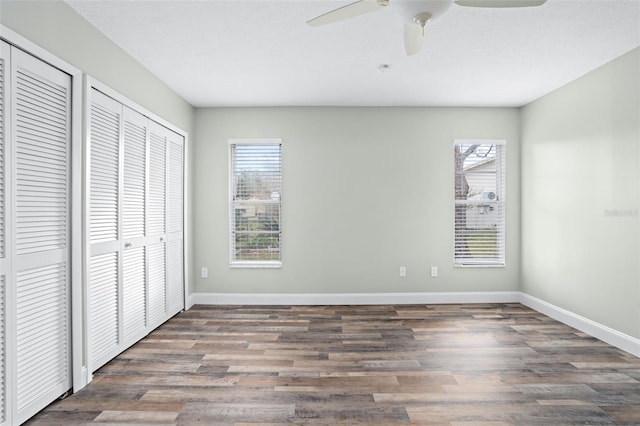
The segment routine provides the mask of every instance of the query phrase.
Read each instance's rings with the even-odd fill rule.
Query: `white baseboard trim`
[[[634,355],[640,358],[640,340],[581,316],[524,293],[521,293],[520,302],[529,307],[563,323],[590,335],[607,343]]]
[[[82,366],[79,371],[79,375],[73,374],[73,387],[72,392],[75,393],[82,389],[91,381],[89,377],[88,370],[86,366]]]
[[[317,294],[248,294],[226,293],[194,293],[188,296],[188,309],[196,304],[215,305],[365,305],[388,304],[438,304],[461,303],[518,303],[520,299],[520,292],[446,292],[412,293],[339,293]]]
[[[427,292],[405,293],[340,293],[318,294],[255,294],[233,293],[193,293],[187,297],[187,310],[196,304],[213,305],[359,305],[394,304],[441,304],[464,303],[521,303],[535,310],[636,356],[640,358],[640,340],[527,294],[515,291],[508,292]]]

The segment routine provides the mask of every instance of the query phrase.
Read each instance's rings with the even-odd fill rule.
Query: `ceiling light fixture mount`
[[[422,36],[424,36],[424,30],[426,23],[430,22],[432,20],[433,16],[431,13],[427,12],[423,12],[414,16],[412,19],[413,22],[421,26],[422,30]]]

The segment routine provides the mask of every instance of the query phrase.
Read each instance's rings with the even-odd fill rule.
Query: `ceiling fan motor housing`
[[[416,23],[423,26],[427,22],[437,18],[446,12],[450,8],[453,3],[453,0],[393,0],[388,3],[392,7],[405,23]]]

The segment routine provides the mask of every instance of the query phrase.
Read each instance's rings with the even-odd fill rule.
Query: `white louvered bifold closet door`
[[[4,212],[11,211],[14,216],[3,218],[10,231],[5,239],[11,265],[4,281],[9,289],[6,293],[9,309],[8,324],[14,334],[10,357],[12,364],[6,369],[13,369],[12,382],[7,382],[6,391],[14,397],[8,409],[14,412],[12,423],[22,423],[71,387],[70,315],[70,198],[71,80],[70,76],[15,48],[11,48],[11,78],[10,127],[10,135],[4,139],[5,159],[3,174],[6,192],[3,207]]]
[[[123,253],[123,323],[125,343],[134,342],[145,336],[147,331],[147,319],[148,309],[147,292],[146,243],[144,238],[146,234],[146,190],[147,180],[146,175],[148,123],[148,119],[125,106],[124,111],[124,140],[123,163],[122,224],[122,238],[124,242]]]
[[[171,316],[183,309],[184,305],[184,238],[183,234],[184,220],[184,138],[176,133],[171,132],[168,139],[167,158],[167,235],[167,305],[168,315]]]
[[[149,304],[150,308],[149,317],[150,325],[153,329],[166,320],[167,316],[167,307],[166,298],[167,294],[166,281],[166,224],[165,215],[167,192],[166,184],[167,164],[166,160],[167,145],[166,128],[154,122],[150,122],[150,131],[149,156],[149,175],[147,221],[148,244],[147,253],[148,274],[149,278]]]
[[[94,371],[122,351],[184,308],[183,285],[183,272],[172,269],[172,265],[182,264],[182,176],[179,184],[173,184],[172,173],[182,173],[182,164],[170,166],[170,160],[182,162],[183,137],[95,89],[91,89],[89,125],[89,222],[88,231],[91,250],[88,271],[90,308],[88,329],[90,370]],[[179,203],[180,223],[168,224],[171,198]],[[172,248],[168,228],[180,227],[179,237]],[[171,154],[171,142],[179,139],[180,154]],[[171,300],[171,295],[180,295],[180,301]]]
[[[0,41],[0,425],[7,423],[7,307],[7,277],[10,273],[10,266],[6,252],[6,224],[10,219],[7,209],[6,166],[6,151],[8,117],[7,112],[7,104],[9,80],[9,68],[10,46],[4,42]]]
[[[89,133],[90,141],[88,174],[90,191],[88,207],[90,256],[88,261],[89,273],[89,339],[89,357],[91,365],[97,368],[121,352],[121,327],[120,308],[121,304],[120,273],[120,229],[119,198],[121,193],[120,176],[122,113],[121,104],[96,91],[92,91],[89,120],[90,126]]]

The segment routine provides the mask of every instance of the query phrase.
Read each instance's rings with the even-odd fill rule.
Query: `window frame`
[[[483,267],[498,268],[506,266],[506,176],[506,167],[507,157],[506,153],[507,141],[500,139],[456,139],[453,141],[454,157],[454,185],[453,198],[454,210],[453,225],[454,231],[453,246],[453,253],[454,267],[459,267],[463,268],[472,267],[472,268]],[[500,155],[496,154],[495,188],[496,202],[487,202],[487,204],[492,204],[497,212],[496,214],[498,223],[496,229],[496,247],[497,255],[494,257],[483,257],[474,259],[460,256],[458,252],[457,241],[459,237],[459,233],[457,221],[458,206],[463,205],[473,205],[480,206],[477,200],[460,200],[456,198],[457,174],[456,167],[457,169],[455,154],[459,145],[474,145],[476,144],[501,146]],[[469,230],[465,228],[465,234]]]
[[[228,139],[229,167],[228,171],[229,187],[229,265],[232,268],[282,268],[282,162],[282,139],[276,138],[252,138],[250,139]],[[260,201],[261,204],[278,206],[279,213],[278,224],[278,246],[279,260],[236,260],[236,208],[243,202],[234,199],[236,189],[235,186],[235,174],[236,166],[234,163],[234,148],[239,145],[279,145],[279,155],[280,167],[279,171],[280,187],[279,196],[277,200],[268,200]]]

